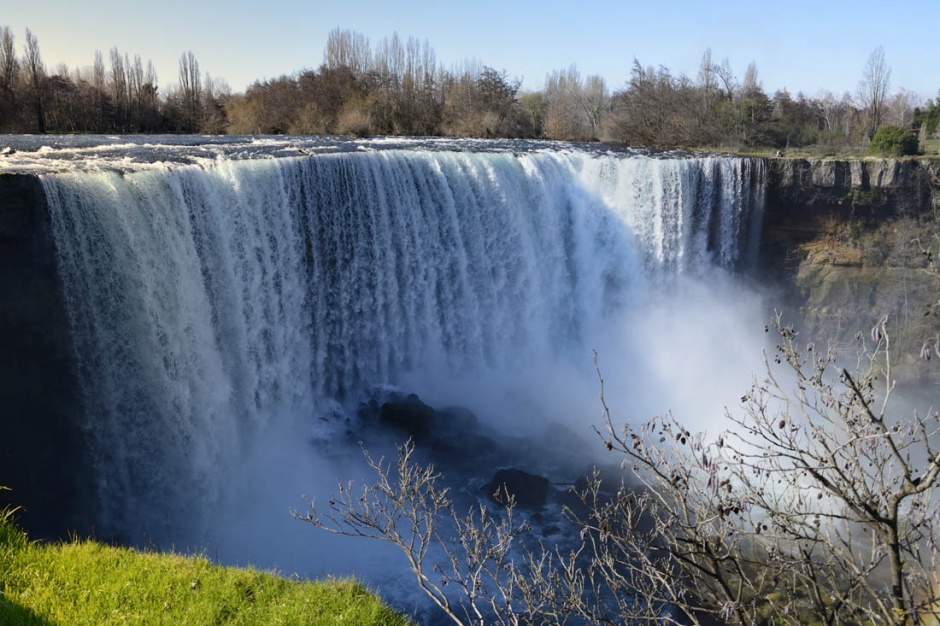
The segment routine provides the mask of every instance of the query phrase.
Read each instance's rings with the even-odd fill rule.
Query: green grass
[[[33,542],[16,526],[9,511],[0,511],[0,624],[47,625],[168,624],[177,625],[238,624],[285,625],[289,624],[370,625],[405,625],[410,622],[386,606],[359,583],[351,580],[297,581],[256,570],[217,566],[204,557],[140,551],[104,545],[87,539],[60,543]]]

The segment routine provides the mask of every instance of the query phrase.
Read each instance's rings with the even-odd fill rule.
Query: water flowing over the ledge
[[[753,256],[761,221],[761,162],[720,156],[672,158],[593,154],[572,149],[518,153],[397,150],[261,159],[216,159],[193,165],[159,165],[133,172],[95,171],[43,175],[69,309],[85,402],[83,422],[95,458],[103,532],[172,539],[172,520],[193,519],[219,499],[220,477],[274,422],[314,418],[332,404],[357,400],[366,389],[426,373],[458,377],[472,372],[507,376],[530,363],[589,352],[583,342],[654,288],[678,276],[746,266]]]

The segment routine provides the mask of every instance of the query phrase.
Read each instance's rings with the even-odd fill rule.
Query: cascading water
[[[546,362],[589,363],[591,341],[626,314],[651,291],[676,277],[747,264],[760,224],[762,177],[758,161],[720,157],[655,158],[565,150],[521,152],[452,152],[414,149],[328,154],[312,157],[207,160],[196,165],[158,164],[140,171],[53,173],[43,177],[70,314],[85,403],[83,425],[95,460],[102,532],[160,543],[179,541],[182,526],[197,523],[223,499],[227,475],[267,432],[285,422],[306,423],[338,403],[355,403],[374,385],[478,376],[505,377]]]

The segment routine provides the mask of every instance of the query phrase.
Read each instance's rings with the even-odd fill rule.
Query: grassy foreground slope
[[[406,626],[409,622],[386,606],[360,584],[350,580],[303,581],[289,580],[261,571],[212,565],[207,558],[145,552],[107,546],[94,541],[78,540],[65,543],[32,542],[6,512],[0,511],[0,625],[14,624],[35,625],[169,624],[178,625],[233,624],[333,624]]]

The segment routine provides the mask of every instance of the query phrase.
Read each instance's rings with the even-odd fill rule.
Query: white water
[[[591,351],[597,348],[613,396],[638,419],[668,409],[690,409],[713,415],[739,395],[760,355],[755,339],[763,323],[757,298],[731,281],[725,271],[750,263],[760,220],[760,175],[753,161],[720,157],[657,159],[640,156],[596,155],[572,150],[513,153],[434,152],[417,149],[246,160],[222,158],[186,166],[151,163],[144,171],[63,173],[44,176],[85,394],[84,424],[95,457],[100,496],[99,532],[165,545],[207,542],[233,560],[292,569],[293,530],[272,529],[270,519],[283,516],[293,529],[287,510],[353,468],[319,460],[306,438],[315,436],[316,418],[340,407],[351,408],[375,385],[396,384],[437,405],[463,403],[506,430],[522,431],[562,418],[584,430],[599,417]]]

